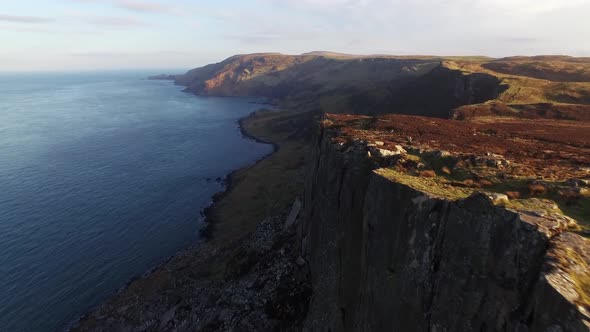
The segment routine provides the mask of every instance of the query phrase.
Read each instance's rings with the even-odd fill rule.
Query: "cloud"
[[[238,19],[233,23],[238,23],[239,28],[235,28],[230,32],[220,35],[221,38],[232,40],[251,45],[260,44],[271,44],[281,43],[286,41],[290,42],[305,41],[313,40],[321,36],[325,27],[309,25],[301,26],[296,24],[292,25],[286,20],[280,23],[272,22],[253,24],[249,24]]]
[[[174,8],[174,7],[167,4],[149,1],[139,0],[72,0],[78,2],[86,2],[107,3],[119,8],[131,11],[143,13],[153,13],[157,14],[168,13],[172,13]]]
[[[144,27],[152,25],[152,21],[143,20],[139,15],[129,14],[131,15],[97,15],[87,10],[68,9],[64,11],[64,17],[59,21],[65,24],[70,24],[92,26],[106,28],[112,27],[117,28],[125,28]]]
[[[50,18],[42,17],[26,16],[22,16],[6,15],[0,14],[0,21],[6,22],[17,23],[38,24],[50,23],[55,21],[54,19]]]
[[[189,65],[205,64],[204,59],[213,61],[231,54],[270,51],[293,54],[319,49],[346,53],[417,54],[459,55],[478,54],[496,56],[546,54],[590,55],[590,21],[586,18],[590,10],[590,0],[302,0],[261,0],[239,1],[165,0],[54,0],[56,6],[40,14],[32,11],[10,12],[20,16],[0,15],[0,30],[38,32],[39,37],[14,38],[10,47],[24,54],[32,53],[28,50],[41,42],[51,46],[28,64],[46,65],[43,57],[48,53],[67,50],[66,68],[71,60],[81,66],[102,66],[109,62],[112,67],[135,66],[141,65],[181,63]],[[131,53],[153,49],[184,49],[194,46],[191,55]],[[56,24],[23,24],[28,23],[50,23],[53,19],[33,15],[54,17]],[[96,53],[83,54],[91,45]],[[10,63],[19,63],[16,56]],[[187,28],[199,24],[197,29]]]
[[[76,57],[95,57],[102,58],[106,57],[121,58],[126,58],[149,57],[165,55],[193,55],[192,53],[175,51],[162,50],[164,51],[144,52],[95,52],[73,53],[69,55]]]
[[[548,12],[580,6],[588,3],[588,0],[570,0],[566,1],[560,0],[496,0],[491,2],[488,0],[476,0],[479,5],[484,7],[487,6],[494,7],[507,12],[514,11],[520,14],[534,15],[539,13]]]
[[[123,27],[130,27],[145,26],[148,24],[145,22],[132,17],[116,16],[94,16],[87,18],[87,22],[91,24],[100,26]]]
[[[544,41],[544,40],[540,38],[528,37],[505,37],[503,38],[499,38],[500,41],[512,43],[540,43]]]
[[[344,6],[363,6],[371,3],[382,2],[378,5],[382,5],[387,3],[387,1],[361,0],[266,0],[269,2],[298,8],[315,9],[333,9],[336,7],[341,8]]]
[[[150,13],[165,13],[171,11],[172,7],[158,3],[152,2],[143,1],[135,0],[116,0],[112,2],[114,2],[116,6],[125,9],[139,12]]]
[[[228,34],[220,36],[224,38],[238,41],[245,44],[264,44],[278,40],[282,38],[280,35],[271,33],[245,33],[241,34]]]
[[[416,0],[412,1],[398,0],[261,0],[267,3],[283,5],[299,8],[304,8],[312,10],[317,9],[338,10],[344,8],[353,8],[368,7],[374,10],[393,8],[404,8],[411,7],[468,9],[474,5],[478,7],[489,9],[498,9],[532,13],[556,10],[556,9],[574,7],[588,2],[588,0],[571,0],[567,1],[559,0],[469,0]]]

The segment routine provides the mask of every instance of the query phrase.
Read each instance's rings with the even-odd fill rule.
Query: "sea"
[[[0,73],[0,331],[60,331],[128,283],[176,253],[198,243],[203,221],[199,212],[211,202],[212,195],[224,188],[219,180],[233,170],[252,164],[272,151],[272,147],[244,137],[239,130],[238,120],[261,107],[254,98],[199,97],[185,92],[170,81],[147,80],[148,75],[159,74],[159,70],[70,73]]]

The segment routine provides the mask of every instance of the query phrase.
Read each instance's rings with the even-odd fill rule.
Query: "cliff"
[[[356,56],[315,52],[301,55],[286,55],[270,53],[233,56],[219,63],[195,69],[175,77],[176,83],[187,87],[186,91],[201,95],[226,96],[260,96],[273,99],[287,106],[295,105],[300,109],[321,109],[326,112],[366,114],[388,114],[394,109],[400,113],[447,117],[451,109],[466,104],[480,103],[497,97],[505,88],[500,85],[500,80],[491,74],[481,73],[463,75],[461,71],[449,69],[442,65],[440,58],[428,57]]]
[[[476,139],[461,151],[453,148],[453,142],[437,141],[441,146],[428,146],[437,128],[452,129],[453,121],[433,121],[421,118],[396,116],[377,119],[336,115],[325,118],[315,141],[307,178],[302,222],[299,226],[298,247],[310,266],[313,290],[306,327],[312,330],[353,331],[587,331],[590,327],[590,244],[587,238],[573,232],[580,227],[554,204],[537,198],[511,199],[493,189],[496,179],[484,178],[480,172],[483,166],[512,180],[523,179],[514,175],[514,163],[525,165],[528,160],[514,151],[502,156],[490,153],[471,169],[463,160],[473,160],[492,141],[501,147],[504,140],[518,141],[516,130],[506,137]],[[562,166],[572,171],[568,176],[588,174],[573,163],[565,162]],[[455,178],[461,172],[473,175],[459,186]],[[490,187],[484,189],[467,185],[474,179]],[[468,135],[480,134],[474,124]],[[461,131],[452,136],[463,136]]]
[[[208,242],[177,256],[148,275],[131,283],[127,288],[83,318],[73,331],[270,331],[589,331],[590,315],[590,122],[497,119],[493,122],[457,121],[404,115],[370,116],[327,114],[310,143],[303,206],[297,198],[291,210],[260,221],[254,232],[232,241]],[[245,222],[244,216],[235,215],[236,228]],[[290,113],[284,121],[295,122]]]
[[[172,78],[198,95],[266,96],[278,101],[291,112],[265,111],[249,118],[253,136],[280,145],[278,152],[255,166],[239,172],[231,192],[216,207],[225,221],[218,223],[214,240],[175,258],[147,276],[131,283],[125,290],[81,320],[77,331],[291,330],[336,331],[588,331],[590,327],[590,125],[588,121],[588,84],[583,73],[556,76],[555,68],[586,66],[587,59],[545,57],[508,59],[356,56],[318,52],[296,56],[273,54],[240,55]],[[318,111],[333,111],[321,121],[314,139],[309,137],[311,124]],[[295,198],[305,178],[303,205]],[[284,203],[296,200],[288,217]],[[528,62],[543,62],[530,72]],[[394,112],[407,114],[367,116]],[[464,121],[442,119],[450,116]]]
[[[370,106],[377,110],[376,114],[386,114],[390,113],[409,114],[448,118],[451,111],[460,106],[478,104],[498,98],[508,87],[496,76],[486,73],[466,73],[446,67],[443,63],[427,73],[396,88],[388,99],[372,105],[369,100],[364,101]]]
[[[300,55],[287,55],[272,53],[237,55],[220,62],[191,70],[183,75],[168,76],[178,84],[186,87],[186,91],[200,95],[223,96],[258,96],[270,98],[285,107],[307,110],[320,110],[327,113],[376,114],[400,113],[448,118],[451,113],[457,118],[490,116],[497,108],[489,107],[488,102],[502,103],[509,112],[502,112],[501,116],[531,117],[548,118],[586,119],[590,102],[590,62],[587,58],[557,57],[519,57],[496,59],[477,57],[441,57],[415,56],[407,57],[378,55],[370,56],[359,56],[321,52],[313,52]],[[461,109],[457,116],[455,110],[466,105],[474,106]]]
[[[587,331],[590,317],[590,227],[590,122],[513,119],[495,119],[491,121],[457,121],[404,115],[370,116],[326,115],[309,145],[303,211],[297,199],[291,211],[261,219],[252,235],[242,229],[251,223],[243,209],[233,214],[231,228],[240,230],[243,236],[228,242],[226,235],[177,256],[150,274],[133,282],[124,290],[83,318],[74,331],[223,331],[234,330],[389,331]],[[276,184],[271,167],[283,172],[299,163],[284,156],[285,164],[267,164],[252,181],[238,182],[251,189],[257,183]],[[295,114],[264,112],[263,116],[282,116],[275,129],[283,133],[286,126],[296,123]],[[236,210],[255,203],[248,195],[234,201]],[[282,147],[279,151],[295,156],[304,152]],[[300,172],[289,172],[287,178],[299,177]],[[308,136],[300,131],[287,136]]]

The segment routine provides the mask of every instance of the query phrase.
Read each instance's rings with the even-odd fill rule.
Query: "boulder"
[[[408,152],[400,145],[396,145],[391,149],[385,149],[373,147],[369,150],[373,156],[382,157],[396,156],[397,155],[405,154]]]

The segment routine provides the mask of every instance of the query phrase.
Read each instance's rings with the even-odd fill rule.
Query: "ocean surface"
[[[236,120],[261,107],[244,98],[204,98],[181,92],[182,88],[167,81],[150,81],[143,78],[159,72],[124,72],[86,73],[0,74],[0,331],[58,331],[107,298],[133,278],[139,276],[177,252],[197,242],[202,224],[199,212],[222,187],[215,179],[235,169],[252,163],[271,152],[272,147],[241,137]]]

